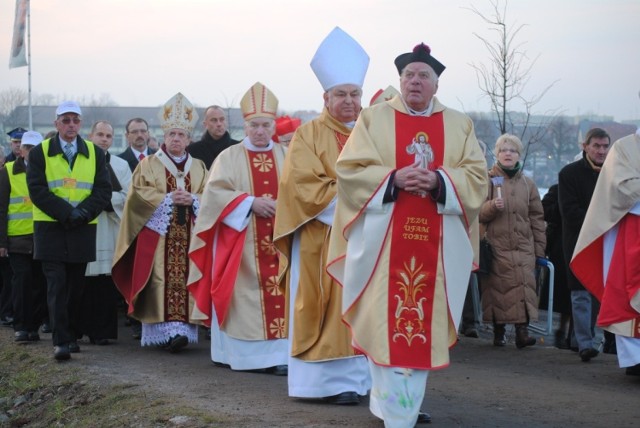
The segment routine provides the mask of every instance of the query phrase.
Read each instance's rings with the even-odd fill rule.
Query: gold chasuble
[[[180,187],[198,196],[203,192],[207,171],[202,161],[189,157],[178,165],[162,150],[155,155],[143,159],[134,172],[124,211],[114,256],[112,276],[117,287],[129,305],[128,314],[145,323],[154,323],[172,321],[190,322],[189,315],[193,303],[190,299],[186,287],[188,272],[188,254],[192,225],[195,220],[193,207],[179,208],[173,204],[163,213],[168,219],[168,227],[164,236],[147,227],[147,223],[168,194]]]
[[[349,128],[332,117],[325,108],[318,118],[304,124],[297,129],[290,146],[281,177],[276,212],[274,242],[280,254],[279,285],[286,293],[288,307],[293,306],[293,332],[289,338],[292,356],[305,361],[322,361],[353,357],[358,353],[351,344],[351,335],[341,318],[342,288],[326,273],[327,255],[331,227],[316,218],[330,205],[336,194],[336,179],[335,164],[351,132]],[[299,240],[299,279],[295,301],[291,301],[291,263],[293,240],[297,233]]]
[[[278,259],[272,239],[273,233],[273,218],[261,218],[249,211],[247,219],[248,225],[241,230],[235,229],[224,223],[225,219],[251,195],[277,198],[279,172],[286,153],[284,147],[274,143],[271,150],[256,151],[250,150],[242,143],[227,149],[221,153],[212,166],[201,205],[201,215],[195,225],[189,256],[191,260],[188,289],[197,302],[192,317],[204,324],[211,324],[213,305],[220,329],[232,338],[255,341],[286,338],[284,314],[285,308],[284,295],[277,286]]]
[[[473,261],[470,231],[488,191],[486,164],[474,132],[472,121],[465,115],[442,105],[434,97],[432,114],[428,116],[410,115],[400,97],[363,110],[336,164],[338,197],[329,249],[327,270],[342,286],[342,315],[352,334],[353,344],[377,365],[427,370],[445,367],[449,364],[449,347],[456,343],[457,331]],[[438,203],[432,194],[414,194],[394,188],[395,201],[384,200],[394,171],[417,162],[422,166],[437,171],[441,179],[442,200]]]

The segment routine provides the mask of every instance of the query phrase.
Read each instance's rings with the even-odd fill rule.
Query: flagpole
[[[31,28],[30,19],[30,1],[27,1],[27,53],[28,75],[28,108],[29,126],[29,130],[33,130],[32,109],[32,98],[31,75],[31,58],[30,35],[30,26]]]

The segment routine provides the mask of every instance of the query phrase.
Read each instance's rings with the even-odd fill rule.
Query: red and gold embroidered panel
[[[283,293],[279,290],[276,280],[278,272],[278,258],[272,238],[273,234],[274,218],[264,218],[253,215],[254,236],[257,272],[262,297],[265,331],[267,339],[280,339],[286,337],[284,318],[284,311],[285,301]],[[272,151],[256,152],[247,150],[252,177],[253,193],[256,197],[270,197],[277,200],[278,182],[278,173],[275,158]]]
[[[389,326],[390,362],[392,366],[409,367],[429,367],[431,363],[431,323],[439,253],[439,245],[441,229],[441,217],[437,212],[437,205],[430,195],[416,195],[401,190],[395,203],[392,221],[389,275],[388,312]],[[396,168],[399,169],[419,161],[422,166],[435,170],[442,164],[444,147],[444,130],[442,114],[435,114],[430,117],[417,117],[396,112],[395,122],[396,136]]]

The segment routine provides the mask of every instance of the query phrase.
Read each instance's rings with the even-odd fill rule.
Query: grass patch
[[[111,427],[146,427],[171,426],[188,428],[230,426],[230,421],[184,404],[180,398],[160,394],[151,396],[135,384],[107,384],[95,375],[91,375],[72,363],[57,363],[41,348],[8,345],[0,349],[0,426],[5,427]]]

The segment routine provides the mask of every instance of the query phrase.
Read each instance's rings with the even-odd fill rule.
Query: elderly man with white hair
[[[186,150],[193,127],[198,117],[194,107],[184,95],[178,93],[163,106],[158,115],[164,134],[164,142],[159,151],[141,160],[134,172],[125,205],[113,261],[112,278],[127,302],[129,315],[142,323],[142,346],[162,346],[172,353],[178,352],[190,343],[197,343],[198,336],[197,326],[191,322],[190,315],[193,304],[186,287],[189,272],[188,249],[194,222],[198,215],[200,196],[204,189],[207,171],[203,162],[190,156]]]
[[[353,348],[349,331],[342,322],[340,310],[342,289],[325,273],[326,257],[336,198],[336,180],[335,163],[348,138],[361,110],[362,87],[370,59],[357,41],[337,26],[323,41],[311,61],[311,67],[323,88],[324,109],[319,117],[299,127],[291,141],[280,184],[274,235],[274,241],[280,253],[280,285],[288,295],[288,330],[291,347],[289,362],[289,396],[303,398],[321,398],[330,403],[341,405],[359,404],[359,396],[366,395],[370,387],[370,379],[365,358]]]
[[[273,141],[278,100],[268,88],[258,82],[246,92],[241,101],[241,108],[245,122],[246,136],[243,141],[224,150],[214,161],[202,201],[202,214],[196,223],[190,253],[192,266],[188,289],[197,298],[194,318],[211,327],[211,359],[217,365],[226,365],[235,370],[257,370],[278,375],[287,375],[287,342],[284,324],[285,297],[276,284],[278,261],[272,241],[274,216],[278,194],[278,181],[287,149]]]
[[[473,263],[472,237],[469,232],[487,193],[486,164],[475,135],[472,121],[466,116],[441,104],[434,96],[438,88],[438,78],[445,68],[423,43],[412,51],[398,56],[394,62],[400,75],[401,94],[363,111],[336,164],[338,201],[330,241],[328,271],[343,287],[342,315],[351,330],[356,348],[368,357],[372,378],[370,409],[373,414],[383,419],[386,427],[410,427],[427,419],[419,413],[423,401],[428,372],[449,365],[449,349],[457,340],[457,328]]]

